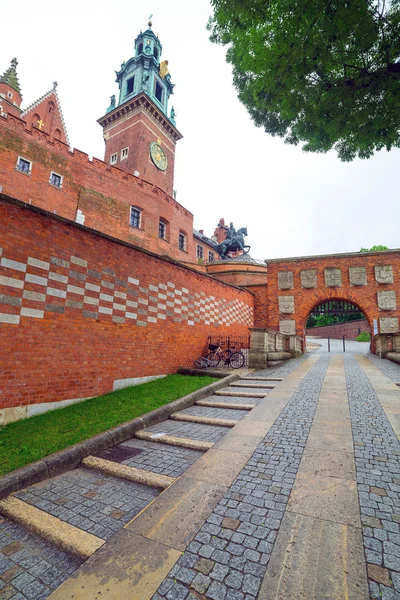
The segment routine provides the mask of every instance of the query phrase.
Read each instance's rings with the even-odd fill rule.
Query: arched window
[[[169,240],[169,222],[165,219],[161,217],[159,221],[159,238],[166,240]]]
[[[135,228],[142,229],[143,229],[142,209],[136,206],[131,206],[130,209],[130,226]]]
[[[156,60],[158,60],[159,54],[158,50],[155,46],[154,49],[154,56]]]
[[[41,121],[40,115],[39,115],[36,113],[35,113],[32,118],[32,127],[38,128],[39,124]]]
[[[54,134],[54,139],[57,140],[61,140],[62,136],[61,131],[59,129],[55,129]]]
[[[185,232],[181,230],[179,233],[178,244],[180,250],[187,251],[187,236]]]
[[[48,113],[50,113],[54,110],[55,106],[54,102],[50,101],[48,104]]]
[[[143,50],[143,43],[141,43],[140,45],[139,43],[138,50],[138,55],[142,54]]]

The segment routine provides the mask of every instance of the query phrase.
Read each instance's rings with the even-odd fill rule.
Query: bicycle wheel
[[[219,363],[221,358],[219,354],[216,352],[212,352],[208,354],[207,358],[210,363],[210,367],[216,367]]]
[[[243,353],[239,352],[235,352],[230,355],[229,359],[229,363],[232,368],[237,369],[243,367],[245,360]]]

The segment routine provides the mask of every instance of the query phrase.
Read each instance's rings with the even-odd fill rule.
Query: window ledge
[[[58,186],[50,182],[48,182],[50,186],[51,185],[54,188],[62,191],[63,187],[62,189],[62,186]]]
[[[16,167],[15,166],[15,171],[16,171],[27,176],[31,176],[31,171],[29,172],[24,171],[19,169]]]

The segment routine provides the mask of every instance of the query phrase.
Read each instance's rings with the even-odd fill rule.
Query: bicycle
[[[209,344],[209,349],[212,351],[208,354],[207,359],[212,365],[214,367],[218,366],[218,365],[222,359],[225,365],[228,365],[235,369],[242,368],[245,362],[245,357],[243,353],[239,351],[234,351],[236,347],[229,348],[226,350],[224,350],[218,345]]]

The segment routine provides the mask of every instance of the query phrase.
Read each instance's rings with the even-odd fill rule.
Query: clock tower
[[[147,31],[139,33],[136,39],[134,56],[121,64],[120,70],[116,72],[116,80],[119,86],[119,97],[111,96],[111,102],[104,116],[97,121],[103,128],[103,135],[105,142],[105,161],[115,166],[150,182],[164,190],[168,195],[173,196],[174,167],[176,142],[183,137],[176,128],[174,106],[168,111],[168,102],[174,88],[168,68],[168,60],[161,61],[162,49],[160,41],[152,30],[152,24],[149,20]]]

